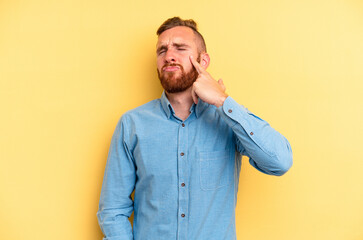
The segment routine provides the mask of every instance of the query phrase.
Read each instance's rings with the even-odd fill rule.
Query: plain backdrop
[[[266,120],[289,140],[293,148],[294,166],[285,176],[277,177],[264,175],[250,166],[247,158],[243,160],[238,196],[236,227],[239,240],[304,240],[308,239],[363,240],[363,148],[362,143],[363,103],[363,2],[359,0],[291,0],[179,1],[67,0],[63,1],[47,0],[0,0],[0,11],[0,239],[15,240],[71,240],[91,240],[102,239],[96,216],[103,175],[112,134],[119,118],[126,111],[159,97],[162,91],[157,78],[155,48],[157,38],[155,33],[162,21],[174,16],[195,19],[206,41],[211,60],[209,71],[216,79],[223,78],[228,94],[260,117]]]

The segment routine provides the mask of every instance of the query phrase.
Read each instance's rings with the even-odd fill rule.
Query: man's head
[[[199,54],[203,52],[207,52],[206,47],[206,45],[203,37],[198,31],[197,27],[197,23],[193,20],[192,19],[186,20],[182,20],[182,19],[178,17],[174,17],[166,20],[158,29],[156,33],[159,37],[164,31],[178,26],[182,26],[187,27],[193,30],[197,42],[198,50]]]
[[[157,31],[158,39],[157,46],[157,67],[158,75],[162,85],[166,92],[171,93],[175,93],[184,91],[191,87],[199,75],[191,63],[189,57],[193,56],[203,67],[207,68],[209,64],[209,57],[206,51],[206,46],[203,37],[197,30],[197,24],[192,20],[183,20],[178,17],[174,17],[167,20],[161,25]]]

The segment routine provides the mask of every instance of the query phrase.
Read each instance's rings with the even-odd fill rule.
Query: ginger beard
[[[188,72],[186,73],[182,65],[174,63],[169,63],[171,64],[165,64],[161,69],[162,73],[160,73],[159,69],[157,69],[158,75],[159,78],[162,86],[167,93],[175,93],[182,92],[186,90],[191,87],[196,80],[198,76],[198,73],[194,67],[193,65],[192,69]],[[168,66],[178,66],[180,69],[180,73],[179,71],[173,72],[164,72],[162,69]],[[200,56],[198,56],[197,61],[198,63],[200,60]]]

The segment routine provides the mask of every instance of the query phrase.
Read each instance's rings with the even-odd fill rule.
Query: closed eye
[[[167,48],[166,46],[162,46],[157,49],[157,53],[158,55],[162,54],[166,52]]]
[[[178,51],[182,51],[186,50],[190,48],[189,45],[182,43],[174,43],[173,45]]]

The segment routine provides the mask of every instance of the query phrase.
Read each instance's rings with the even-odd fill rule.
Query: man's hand
[[[222,106],[225,100],[229,96],[225,92],[226,89],[223,83],[223,79],[219,79],[218,82],[212,78],[212,76],[190,55],[190,60],[192,64],[198,73],[198,77],[194,83],[192,89],[192,95],[194,103],[197,104],[198,102],[198,97],[206,103],[214,105],[218,107]]]

